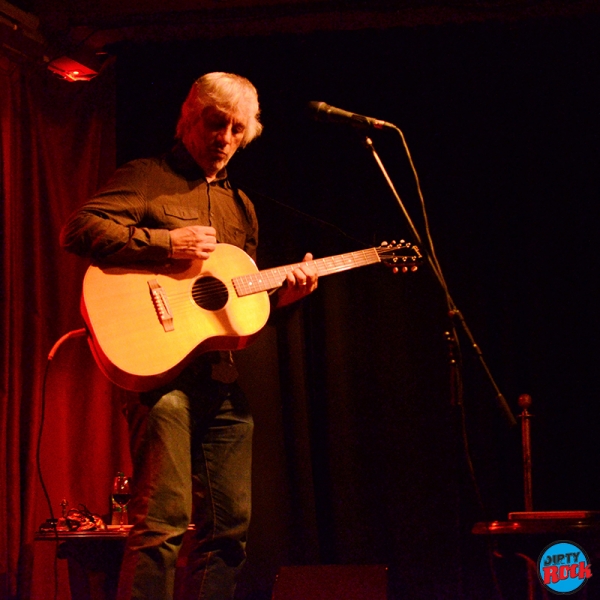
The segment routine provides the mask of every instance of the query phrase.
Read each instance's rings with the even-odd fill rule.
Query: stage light
[[[28,13],[10,4],[5,0],[0,0],[0,51],[6,51],[11,60],[30,62],[44,65],[54,74],[68,81],[89,81],[100,73],[103,65],[109,56],[97,47],[93,47],[90,40],[94,32],[88,34],[84,40],[79,42],[63,40],[60,44],[53,46],[49,45],[38,29],[40,24],[37,16]]]
[[[52,60],[48,65],[48,69],[57,75],[68,81],[89,81],[98,75],[101,68],[101,64],[99,60],[92,66],[92,62],[86,61],[87,65],[73,58],[66,56],[62,56]]]

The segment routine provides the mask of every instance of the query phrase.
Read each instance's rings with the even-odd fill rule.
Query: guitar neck
[[[288,273],[292,272],[301,265],[309,265],[314,267],[319,277],[350,270],[359,267],[381,262],[379,254],[376,248],[362,250],[333,256],[300,263],[292,264],[265,270],[252,274],[239,276],[232,279],[237,295],[241,297],[277,288],[283,284]]]

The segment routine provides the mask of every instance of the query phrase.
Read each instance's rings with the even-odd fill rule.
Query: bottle
[[[61,532],[69,531],[69,528],[67,518],[67,512],[68,502],[65,498],[60,503],[62,511],[62,516],[58,518],[56,525],[56,531]]]

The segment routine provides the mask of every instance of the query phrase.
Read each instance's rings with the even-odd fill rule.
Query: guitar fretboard
[[[371,248],[354,252],[318,259],[302,263],[297,263],[265,270],[252,274],[239,276],[232,279],[237,295],[241,297],[277,288],[282,285],[287,275],[301,265],[313,265],[319,277],[341,272],[359,267],[381,262],[377,248]]]

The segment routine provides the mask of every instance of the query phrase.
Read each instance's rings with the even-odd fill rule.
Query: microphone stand
[[[423,251],[431,268],[446,296],[448,307],[448,313],[453,322],[457,321],[466,335],[496,395],[496,399],[508,423],[511,427],[516,425],[516,420],[488,367],[482,352],[464,318],[461,312],[452,299],[431,243],[429,245],[431,251],[424,251],[423,242],[400,197],[380,158],[375,149],[372,140],[367,136],[365,140],[366,147],[371,150],[373,156],[394,196],[397,201],[415,239]],[[395,127],[401,137],[415,176],[420,193],[419,181],[403,135],[399,128]]]

